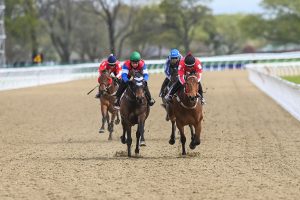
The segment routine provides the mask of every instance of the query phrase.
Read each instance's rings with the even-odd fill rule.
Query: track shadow
[[[56,141],[42,142],[32,142],[31,144],[39,145],[43,144],[47,144],[49,145],[53,144],[57,145],[62,144],[82,144],[97,143],[97,144],[102,143],[106,143],[116,141],[118,140],[107,141],[109,140],[94,140],[96,139],[92,140],[77,140],[69,139],[67,140]]]
[[[155,156],[151,157],[145,156],[139,155],[141,156],[137,156],[133,154],[131,158],[127,157],[127,152],[119,151],[121,152],[116,152],[116,154],[115,155],[111,157],[105,156],[83,157],[65,157],[51,158],[52,160],[71,161],[93,161],[91,160],[98,161],[102,161],[121,160],[170,160],[187,159],[191,159],[200,158],[200,153],[201,152],[189,153],[185,156],[177,155],[171,156]]]

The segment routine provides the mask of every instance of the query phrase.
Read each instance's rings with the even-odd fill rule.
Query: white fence
[[[278,76],[293,75],[300,75],[300,62],[290,62],[288,63],[274,63],[254,64],[250,64],[245,66],[249,72],[249,79],[260,89],[268,95],[297,119],[300,121],[300,85],[286,81]]]
[[[100,63],[88,63],[86,64],[67,65],[45,66],[34,67],[14,68],[0,68],[0,90],[4,90],[48,84],[69,81],[78,79],[96,77],[98,73],[97,70]],[[249,54],[231,55],[212,57],[207,57],[199,58],[202,62],[204,70],[214,71],[216,70],[239,69],[243,69],[246,64],[254,62],[259,62],[272,61],[281,62],[287,60],[291,60],[300,59],[300,51],[295,53],[263,54]],[[150,73],[159,73],[163,72],[163,66],[166,60],[147,60],[146,62]]]
[[[35,86],[69,81],[87,78],[96,78],[98,74],[99,63],[86,63],[88,64],[66,65],[61,66],[41,67],[37,67],[15,68],[6,68],[0,69],[0,91],[3,90],[14,89]],[[149,61],[149,65],[152,67],[149,71],[149,73],[160,73],[164,71],[162,65],[164,64],[156,61]]]

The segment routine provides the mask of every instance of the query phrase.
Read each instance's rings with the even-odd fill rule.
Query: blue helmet
[[[112,65],[116,63],[117,59],[116,58],[113,54],[110,54],[107,60],[108,60],[108,63]]]
[[[180,55],[179,50],[175,49],[171,49],[169,57],[172,58],[177,58],[175,59],[180,58]]]

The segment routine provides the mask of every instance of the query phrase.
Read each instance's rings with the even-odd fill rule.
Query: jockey
[[[147,82],[149,77],[147,67],[145,63],[141,58],[141,54],[135,51],[130,55],[130,60],[125,61],[122,67],[122,80],[119,88],[116,94],[115,107],[118,108],[120,107],[120,99],[123,93],[126,89],[127,88],[130,77],[131,72],[141,72],[143,75],[144,79],[146,82],[145,87],[146,97],[149,104],[151,107],[155,102],[155,100],[151,98],[151,95],[147,85]]]
[[[169,102],[171,102],[173,96],[178,90],[181,87],[185,84],[185,80],[184,76],[188,74],[189,73],[195,73],[198,79],[199,87],[198,93],[199,93],[202,106],[204,103],[205,105],[205,99],[204,101],[202,86],[200,80],[201,80],[202,70],[202,66],[200,60],[196,58],[190,53],[188,53],[186,57],[180,61],[178,69],[178,81],[172,85],[172,86],[168,94],[166,95],[165,99]]]
[[[162,94],[165,87],[170,83],[171,79],[171,71],[174,70],[178,71],[178,68],[179,62],[182,57],[182,56],[178,50],[176,49],[171,49],[170,54],[168,57],[164,66],[164,70],[166,77],[161,87],[160,94],[159,92],[159,97],[162,97]]]
[[[107,70],[112,77],[118,82],[121,82],[119,81],[121,78],[121,70],[122,70],[120,62],[116,58],[113,54],[110,54],[108,58],[101,63],[98,69],[99,74],[98,79],[98,83],[100,83],[100,77],[103,71]],[[98,92],[95,97],[96,98],[100,98],[100,92]]]

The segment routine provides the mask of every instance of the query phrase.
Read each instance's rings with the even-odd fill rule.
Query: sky
[[[261,13],[264,11],[263,10],[260,5],[259,5],[262,0],[212,0],[212,2],[207,5],[213,10],[213,14],[227,14],[244,13],[248,13],[246,14],[253,13]]]

